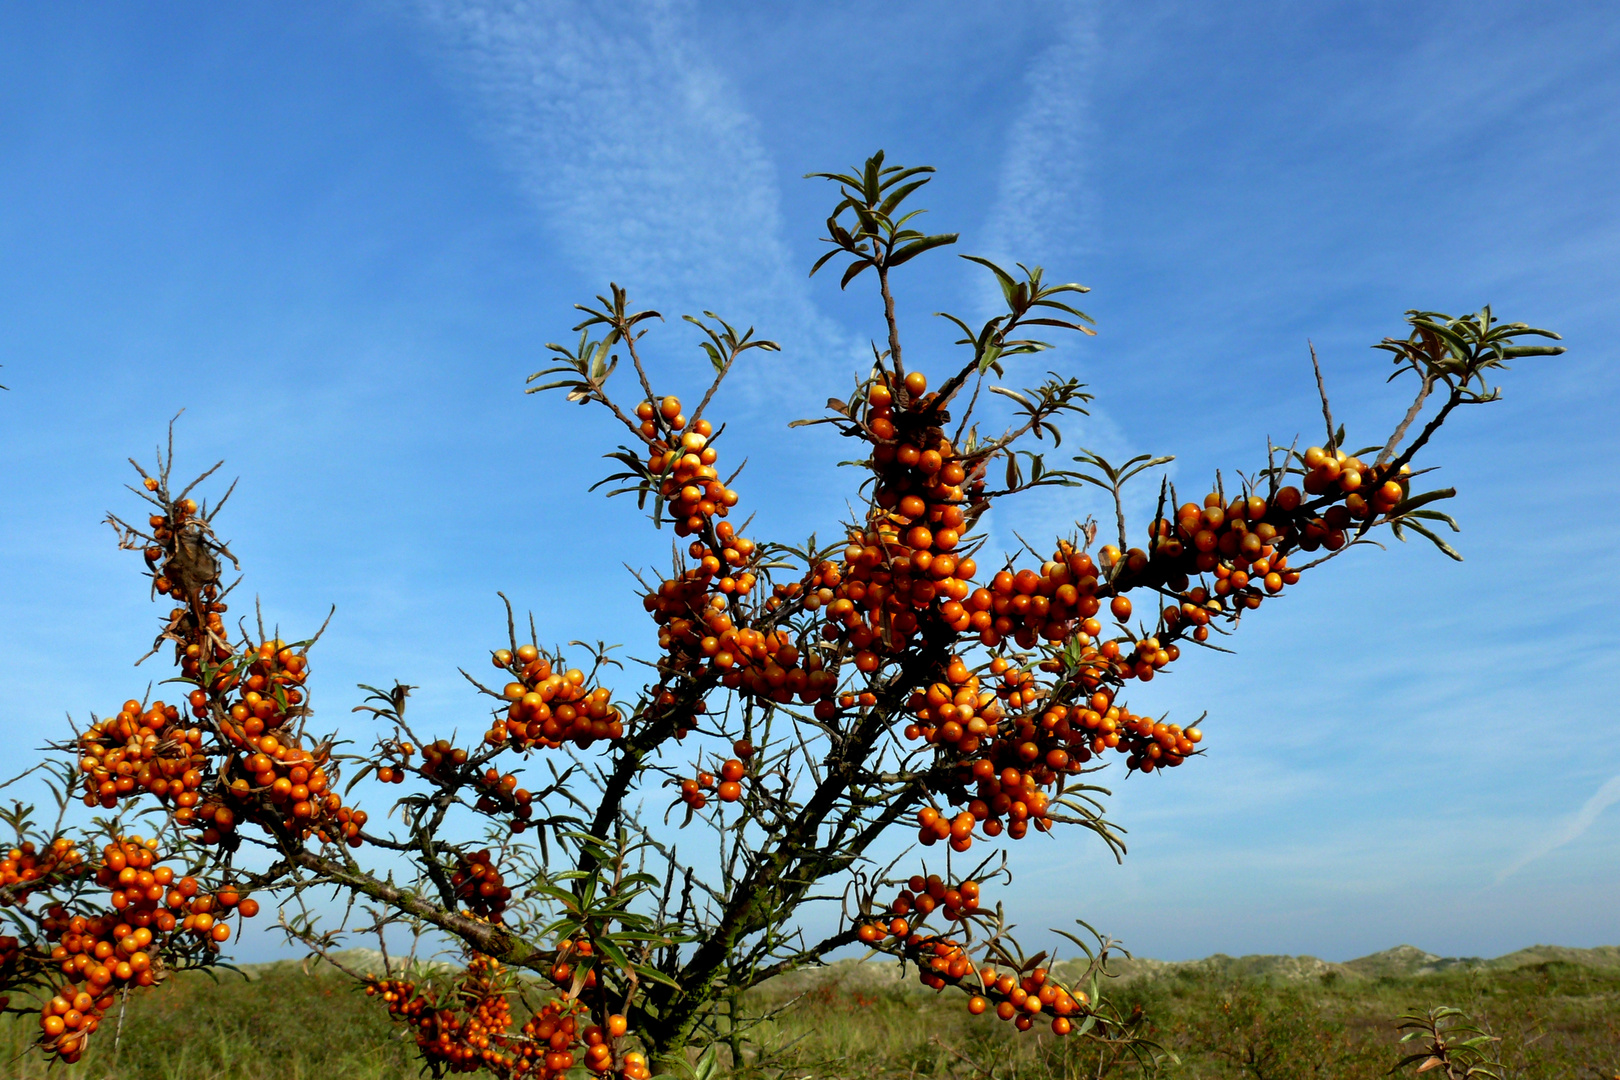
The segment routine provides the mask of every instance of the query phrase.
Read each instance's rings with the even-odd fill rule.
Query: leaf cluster
[[[904,168],[884,164],[885,154],[881,150],[867,160],[862,168],[846,173],[809,173],[807,177],[834,181],[840,185],[841,199],[825,223],[829,234],[823,240],[835,247],[817,259],[810,272],[812,276],[829,261],[843,253],[852,257],[840,280],[841,290],[868,268],[876,268],[882,275],[928,250],[957,242],[958,233],[928,235],[907,225],[925,211],[917,210],[896,217],[906,199],[930,181],[934,168],[927,166]],[[846,213],[853,219],[847,225],[844,220]]]

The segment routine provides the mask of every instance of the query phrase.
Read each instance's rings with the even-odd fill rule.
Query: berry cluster
[[[279,640],[265,641],[244,657],[247,675],[238,682],[233,679],[230,687],[242,689],[241,697],[227,708],[230,724],[222,724],[222,730],[230,739],[237,732],[249,739],[284,726],[293,718],[302,714],[304,697],[302,687],[308,675],[307,654],[294,651]],[[206,717],[209,702],[207,694],[201,689],[193,692],[190,699],[194,714]]]
[[[422,751],[423,762],[419,769],[420,775],[430,778],[447,778],[450,772],[465,765],[469,756],[466,749],[455,747],[449,740],[441,738],[425,745]]]
[[[707,806],[709,797],[708,793],[714,789],[717,783],[716,777],[711,773],[702,770],[693,778],[686,778],[679,781],[680,800],[686,804],[693,811],[702,810]]]
[[[920,982],[937,991],[953,984],[971,992],[966,1008],[973,1015],[983,1014],[994,1003],[997,1017],[1014,1022],[1019,1030],[1029,1030],[1044,1011],[1052,1014],[1051,1031],[1064,1036],[1072,1030],[1071,1016],[1084,1014],[1091,1001],[1085,991],[1073,990],[1052,979],[1046,969],[1034,966],[1017,973],[1000,973],[992,964],[977,969],[966,945],[951,936],[925,933],[919,925],[938,909],[948,922],[969,921],[979,909],[980,886],[970,879],[951,886],[937,875],[913,877],[887,908],[888,921],[866,922],[857,929],[860,941],[895,953],[917,962]]]
[[[527,827],[532,815],[532,794],[527,790],[518,786],[518,780],[515,774],[501,774],[498,769],[490,768],[474,778],[474,784],[480,794],[474,806],[478,812],[490,815],[505,811],[512,815],[511,829],[515,833],[522,833]]]
[[[155,795],[159,800],[188,814],[198,801],[198,792],[205,780],[208,765],[202,751],[203,728],[181,724],[178,707],[157,700],[144,710],[139,701],[127,700],[115,716],[94,723],[79,737],[80,769],[90,784],[84,799],[85,805],[113,809],[121,799],[140,791]]]
[[[686,570],[680,578],[665,581],[644,599],[644,605],[660,624],[659,644],[668,656],[669,669],[695,675],[709,672],[726,688],[783,704],[798,700],[808,704],[829,699],[837,687],[836,669],[829,669],[820,655],[806,652],[786,629],[737,628],[724,595],[710,593],[711,583],[701,570]],[[721,523],[721,531],[729,530],[729,523]]]
[[[1047,694],[1031,672],[1000,656],[991,661],[986,671],[1001,684],[992,691],[956,657],[948,666],[945,680],[913,695],[909,704],[918,721],[907,726],[905,736],[932,744],[957,765],[956,784],[940,791],[964,809],[949,817],[932,805],[918,810],[919,841],[927,846],[947,839],[955,851],[967,851],[980,827],[986,836],[1022,839],[1031,825],[1044,832],[1053,824],[1046,813],[1065,776],[1077,775],[1092,758],[1111,748],[1127,756],[1127,767],[1147,771],[1180,765],[1202,739],[1202,732],[1132,714],[1114,701],[1111,689],[1099,689],[1082,702],[1042,704]]]
[[[289,834],[303,839],[313,835],[323,843],[345,842],[356,847],[362,843],[360,833],[368,817],[364,811],[345,807],[337,793],[331,790],[331,778],[327,770],[328,753],[325,747],[304,748],[301,737],[283,728],[256,737],[234,732],[230,740],[244,753],[232,757],[219,785],[196,807],[194,821],[201,826],[200,842],[211,845],[227,842],[244,816],[275,821]]]
[[[408,774],[414,772],[423,777],[446,784],[464,780],[477,791],[476,811],[490,816],[504,812],[512,815],[511,829],[515,833],[524,832],[533,813],[531,792],[520,787],[516,775],[489,768],[480,773],[470,769],[463,777],[455,774],[471,760],[468,751],[454,746],[448,739],[439,739],[423,747],[421,766],[413,766],[412,761],[418,750],[410,742],[388,739],[380,741],[375,775],[381,783],[403,783]],[[505,744],[509,734],[506,727],[498,722],[496,727],[486,734],[486,742],[496,746]]]
[[[579,1046],[581,1036],[577,1005],[573,1002],[555,1000],[546,1004],[523,1029],[525,1036],[532,1041],[528,1045],[533,1047],[532,1058],[539,1066],[536,1070],[543,1078],[564,1073],[575,1064],[574,1050]]]
[[[529,1074],[526,1057],[510,1051],[506,1044],[512,1021],[509,1004],[510,983],[501,964],[491,958],[475,953],[452,991],[441,1004],[408,980],[371,978],[366,983],[365,994],[380,997],[391,1015],[414,1028],[415,1041],[426,1063],[438,1074],[440,1068],[456,1074],[487,1069],[506,1076]],[[546,1079],[560,1071],[542,1068],[534,1072]]]
[[[903,732],[908,739],[922,739],[932,745],[947,747],[963,755],[971,755],[978,751],[985,740],[992,737],[1004,714],[995,691],[982,688],[980,677],[968,669],[963,658],[956,655],[947,666],[944,679],[912,694],[906,706],[917,722],[908,725]],[[1001,669],[1006,670],[1006,662],[998,659]]]
[[[926,378],[916,371],[906,376],[900,394],[883,381],[870,387],[864,434],[873,444],[871,463],[877,479],[866,524],[850,533],[842,567],[818,565],[804,584],[807,607],[826,611],[823,638],[848,644],[858,671],[871,674],[910,646],[915,635],[936,621],[956,634],[971,628],[973,615],[965,604],[974,592],[971,582],[978,572],[975,560],[954,553],[968,524],[969,495],[982,488],[982,481],[968,482],[968,466],[938,426],[939,414],[932,397],[925,396]]]
[[[429,1066],[457,1074],[485,1069],[502,1078],[533,1077],[544,1080],[562,1077],[578,1064],[601,1076],[615,1071],[615,1043],[628,1033],[623,1015],[609,1015],[603,1025],[591,1024],[583,1004],[569,994],[546,1002],[514,1036],[509,1002],[514,986],[500,963],[476,952],[449,993],[436,1002],[431,986],[421,987],[409,980],[370,978],[364,992],[382,999],[391,1015],[414,1027],[416,1042]],[[617,1067],[622,1080],[651,1080],[644,1054],[631,1051],[618,1055]]]
[[[293,745],[288,745],[274,735],[262,735],[255,740],[256,751],[240,760],[241,775],[231,781],[230,791],[238,800],[246,800],[254,790],[267,793],[270,803],[285,810],[284,826],[290,829],[315,817],[321,808],[336,812],[340,804],[332,805],[336,796],[324,797],[329,782],[324,769],[310,752]]]
[[[173,805],[175,822],[198,829],[200,843],[233,845],[239,820],[260,817],[276,821],[292,836],[358,845],[365,812],[346,808],[332,788],[327,748],[306,749],[292,726],[304,714],[302,685],[307,675],[307,656],[271,639],[242,655],[240,668],[232,659],[208,674],[192,668],[192,681],[209,683],[190,692],[188,700],[197,724],[182,727],[178,708],[157,702],[143,712],[139,702],[129,701],[118,715],[95,725],[80,740],[80,769],[91,778],[93,789],[84,797],[87,805],[115,806],[118,798],[139,788]],[[223,768],[210,779],[202,745],[208,723],[213,723],[227,748]],[[177,646],[184,656],[199,644],[194,641]]]
[[[411,743],[390,740],[380,744],[382,761],[375,774],[379,782],[394,784],[403,783],[406,775],[411,769],[410,760],[417,751]]]
[[[464,856],[449,880],[457,897],[474,915],[486,920],[500,920],[512,896],[512,890],[506,886],[487,848]]]
[[[1307,449],[1301,457],[1302,464],[1307,471],[1303,483],[1305,493],[1316,496],[1344,495],[1346,508],[1352,517],[1361,520],[1388,513],[1407,497],[1409,469],[1405,466],[1395,471],[1386,466],[1369,466],[1356,457],[1341,450],[1330,451],[1314,446]]]
[[[1025,568],[1015,572],[1006,568],[993,576],[987,588],[976,590],[968,599],[971,626],[978,630],[981,643],[993,647],[1010,638],[1023,649],[1033,647],[1038,640],[1059,641],[1082,634],[1091,639],[1102,631],[1095,617],[1100,610],[1098,570],[1088,553],[1075,551],[1066,541],[1038,571]],[[1112,611],[1121,620],[1129,617],[1130,603],[1121,596]]]
[[[1049,1012],[1053,1017],[1050,1026],[1055,1035],[1067,1035],[1073,1029],[1071,1017],[1085,1014],[1090,1006],[1090,997],[1085,991],[1066,987],[1052,978],[1048,969],[1036,967],[1026,972],[998,972],[993,966],[986,966],[975,973],[982,990],[969,998],[967,1007],[970,1014],[979,1015],[986,1011],[993,1001],[995,1016],[1004,1021],[1012,1021],[1020,1031],[1030,1030],[1039,1016]]]
[[[1266,595],[1274,595],[1299,580],[1299,574],[1288,567],[1283,547],[1312,533],[1312,549],[1328,542],[1334,550],[1344,544],[1343,534],[1324,528],[1318,537],[1308,515],[1300,515],[1301,497],[1298,488],[1282,487],[1270,502],[1258,496],[1236,497],[1227,505],[1216,491],[1206,496],[1203,507],[1187,502],[1177,510],[1175,523],[1161,519],[1151,525],[1152,555],[1134,548],[1120,556],[1108,550],[1103,554],[1122,562],[1117,580],[1168,583],[1172,592],[1181,594],[1182,604],[1168,606],[1163,613],[1164,624],[1170,628],[1192,620],[1194,640],[1207,640],[1209,615],[1223,611],[1226,597],[1239,609],[1255,609]],[[1214,573],[1213,590],[1200,586],[1187,590],[1187,575]],[[1343,507],[1331,511],[1336,522]]]
[[[877,944],[889,936],[904,940],[911,934],[912,926],[907,917],[914,915],[924,919],[937,909],[946,921],[955,922],[979,909],[981,888],[978,882],[968,879],[954,885],[948,884],[938,875],[916,875],[911,878],[888,908],[889,920],[862,924],[858,930],[858,939],[867,944]],[[961,978],[972,968],[969,963],[952,977]]]
[[[56,1058],[70,1065],[78,1062],[87,1046],[89,1036],[97,1030],[103,1017],[116,1001],[115,993],[105,989],[98,995],[69,986],[62,988],[42,1006],[40,1022],[41,1030],[40,1045],[48,1057]]]
[[[516,650],[499,649],[492,654],[492,663],[515,678],[503,688],[503,696],[511,704],[485,737],[491,745],[508,745],[519,750],[540,747],[556,749],[569,740],[583,748],[598,740],[617,740],[623,737],[624,729],[621,713],[611,704],[611,691],[604,687],[586,688],[586,675],[578,669],[554,670],[552,659],[542,655],[536,646],[527,643]]]
[[[595,967],[592,962],[595,951],[590,941],[586,940],[575,941],[565,938],[558,940],[552,965],[547,973],[550,980],[560,988],[568,998],[576,996],[582,991],[595,989],[598,983]]]
[[[1300,578],[1287,564],[1288,551],[1340,550],[1348,540],[1346,531],[1356,523],[1392,513],[1408,496],[1409,468],[1369,465],[1343,452],[1311,447],[1298,457],[1305,470],[1304,489],[1283,485],[1268,499],[1252,493],[1227,500],[1218,491],[1207,494],[1202,506],[1189,502],[1177,508],[1174,521],[1159,519],[1150,526],[1151,550],[1103,548],[1104,567],[1114,569],[1113,587],[1118,593],[1139,586],[1166,586],[1183,601],[1164,610],[1163,623],[1169,629],[1184,633],[1189,622],[1194,640],[1207,639],[1209,617],[1226,609],[1253,609]],[[1189,574],[1214,574],[1213,587],[1187,589]],[[1125,677],[1142,677],[1140,663],[1123,664]]]
[[[187,697],[192,715],[203,724],[180,730],[178,708],[156,706],[142,715],[139,703],[127,703],[123,713],[93,730],[84,742],[81,765],[97,785],[86,798],[113,806],[118,796],[139,787],[173,801],[176,822],[198,829],[201,844],[235,847],[238,822],[251,819],[301,840],[313,836],[325,843],[359,844],[365,813],[344,807],[334,791],[327,747],[305,749],[296,722],[308,713],[303,687],[308,675],[308,655],[279,640],[266,640],[237,656],[226,635],[218,581],[220,546],[192,499],[170,502],[159,481],[148,476],[144,484],[164,513],[151,516],[146,557],[157,590],[178,602],[161,637],[173,641],[183,677],[197,686]],[[223,764],[210,783],[200,757],[205,728],[218,733]],[[145,535],[119,523],[128,537]]]
[[[666,397],[656,410],[648,401],[637,411],[643,422],[642,432],[651,440],[646,466],[667,504],[678,535],[695,537],[686,552],[697,564],[678,571],[644,596],[643,605],[659,625],[659,648],[666,653],[665,670],[691,677],[708,675],[730,690],[784,704],[797,700],[809,704],[829,700],[836,691],[837,673],[785,629],[737,627],[732,604],[752,591],[758,579],[753,569],[758,553],[753,541],[738,535],[730,522],[722,520],[737,503],[736,493],[722,485],[714,468],[718,453],[708,440],[713,431],[706,420],[697,420],[686,433],[678,399]],[[776,611],[800,586],[779,587],[764,606],[767,613]],[[659,434],[655,418],[668,425],[668,434]]]
[[[607,1017],[605,1026],[593,1024],[580,1029],[575,1003],[557,1000],[547,1003],[523,1029],[524,1036],[544,1052],[544,1068],[553,1075],[573,1066],[574,1060],[573,1049],[584,1043],[583,1063],[588,1070],[599,1075],[611,1074],[615,1068],[613,1043],[627,1035],[628,1025],[625,1016],[614,1014]],[[644,1054],[628,1051],[618,1056],[619,1075],[625,1080],[650,1080],[651,1074]]]
[[[678,397],[665,397],[656,407],[652,401],[643,401],[637,408],[641,434],[648,440],[647,472],[660,479],[659,490],[678,536],[703,535],[714,518],[725,518],[738,501],[738,495],[721,482],[716,470],[717,452],[708,442],[713,430],[709,421],[700,419],[688,430]],[[727,567],[745,567],[753,545],[743,548],[732,542],[727,548],[738,558],[723,557]],[[744,584],[738,575],[724,591],[747,592],[753,581]],[[715,558],[714,575],[719,576],[721,557],[711,553],[708,557]]]
[[[747,776],[747,766],[738,758],[732,758],[722,762],[719,778],[707,771],[699,771],[695,778],[682,779],[679,784],[680,799],[693,810],[701,810],[708,804],[708,792],[713,791],[722,802],[736,802],[742,797],[743,791],[741,781]],[[746,756],[751,756],[753,747],[740,739],[736,745],[739,752],[746,746],[748,752]]]
[[[233,910],[244,919],[258,914],[259,904],[229,885],[211,894],[202,891],[195,877],[177,877],[170,867],[156,865],[155,841],[130,836],[105,846],[95,877],[96,884],[109,890],[111,911],[91,916],[71,915],[60,904],[50,908],[42,922],[47,940],[54,943],[50,955],[70,984],[43,1007],[41,1021],[46,1051],[71,1062],[77,1059],[112,995],[120,987],[149,987],[159,981],[162,955],[178,951],[182,934],[194,943],[191,947],[212,956],[232,934],[226,919]]]
[[[11,849],[0,862],[0,907],[23,905],[31,893],[62,881],[77,877],[84,873],[83,858],[72,839],[56,838],[42,853],[31,840]]]

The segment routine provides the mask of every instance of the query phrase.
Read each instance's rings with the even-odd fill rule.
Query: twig
[[[121,1050],[121,1040],[127,1009],[127,1005],[131,988],[127,986],[122,991],[119,1010],[118,1022],[115,1030],[113,1062],[115,1071],[118,1063]]]
[[[873,262],[878,274],[888,330],[890,359],[897,383],[904,382],[905,372],[901,359],[901,348],[897,325],[895,305],[888,283],[888,269],[885,260]]]
[[[1308,338],[1308,343],[1322,406],[1323,413],[1327,429],[1327,440],[1325,448],[1330,454],[1337,449],[1336,444],[1335,428],[1323,377],[1316,352],[1313,344]]]
[[[1434,380],[1431,376],[1425,375],[1419,392],[1402,421],[1393,433],[1376,460],[1375,465],[1381,466],[1386,462],[1399,444],[1408,429],[1421,412],[1423,406],[1434,385]]]

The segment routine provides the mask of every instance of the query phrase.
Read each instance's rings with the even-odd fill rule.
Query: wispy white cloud
[[[984,245],[999,258],[1073,269],[1086,245],[1092,203],[1086,178],[1096,131],[1089,102],[1097,48],[1096,16],[1092,4],[1065,5],[1055,38],[1032,63],[1025,77],[1028,95],[1010,129],[995,199],[984,228]]]
[[[610,278],[630,288],[633,299],[672,314],[714,309],[732,321],[754,324],[800,358],[840,349],[839,334],[810,302],[804,268],[791,263],[783,235],[776,178],[753,117],[691,31],[686,6],[676,0],[632,0],[606,5],[570,0],[535,4],[502,0],[423,0],[421,10],[442,44],[455,77],[469,86],[485,133],[535,203],[565,258],[604,290]]]
[[[1588,831],[1606,809],[1620,801],[1620,774],[1606,783],[1558,828],[1550,832],[1497,875],[1498,885],[1530,863],[1574,841]]]
[[[1087,179],[1097,134],[1090,100],[1098,50],[1097,15],[1093,3],[1074,3],[1059,7],[1051,41],[1032,61],[1025,77],[1026,95],[1009,129],[993,202],[976,244],[985,254],[1006,266],[1016,262],[1048,268],[1048,280],[1069,281],[1081,276],[1081,259],[1092,243],[1093,189]],[[1105,524],[1112,521],[1113,509],[1089,489],[1083,497],[1070,489],[1050,489],[1024,496],[1019,503],[1020,532],[1034,544],[1070,530],[1076,520],[1093,514]],[[1079,431],[1079,442],[1115,461],[1136,452],[1129,438],[1107,414],[1093,406],[1090,416],[1068,426]],[[1150,512],[1157,487],[1145,480],[1128,497],[1128,513]],[[987,275],[981,295],[981,316],[986,317],[1003,310],[1001,296]],[[1053,456],[1065,464],[1068,456],[1061,451]],[[1102,534],[1106,540],[1113,535],[1107,527]]]

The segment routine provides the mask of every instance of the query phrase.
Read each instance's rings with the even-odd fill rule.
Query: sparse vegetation
[[[1179,1060],[1164,1065],[1165,1080],[1344,1080],[1383,1077],[1413,1045],[1398,1042],[1397,1017],[1442,1001],[1464,1010],[1481,1029],[1496,1037],[1504,1076],[1521,1080],[1606,1080],[1620,1074],[1620,963],[1598,951],[1588,964],[1546,959],[1511,968],[1449,964],[1435,974],[1363,976],[1334,964],[1324,976],[1283,978],[1255,973],[1298,970],[1291,958],[1216,959],[1123,980],[1114,995],[1127,1011],[1139,1005],[1152,1019],[1154,1033]],[[0,1040],[8,1075],[22,1080],[65,1075],[92,1080],[301,1080],[315,1076],[381,1080],[419,1076],[414,1045],[342,977],[306,976],[297,964],[287,963],[250,969],[251,981],[233,974],[182,976],[131,1000],[120,1044],[96,1043],[82,1064],[65,1071],[22,1053],[35,1037],[27,1018],[6,1018]],[[885,967],[847,963],[769,983],[747,1003],[750,1011],[794,1001],[796,1005],[753,1033],[740,1070],[721,1043],[717,1077],[984,1080],[1069,1080],[1099,1076],[1097,1046],[1042,1034],[1016,1038],[1009,1025],[986,1025]]]

